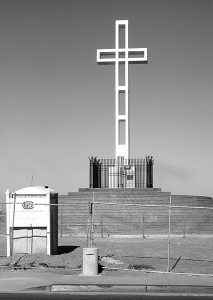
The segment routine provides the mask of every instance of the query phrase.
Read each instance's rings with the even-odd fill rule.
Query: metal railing
[[[90,168],[89,184],[90,188],[145,188],[153,188],[153,158],[150,156],[148,156],[144,159],[125,159],[121,158],[115,159],[106,159],[94,157],[89,157],[89,170]]]

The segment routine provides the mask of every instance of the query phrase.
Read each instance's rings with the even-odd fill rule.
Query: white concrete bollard
[[[98,275],[98,249],[96,248],[83,248],[83,275],[88,276],[94,276]]]

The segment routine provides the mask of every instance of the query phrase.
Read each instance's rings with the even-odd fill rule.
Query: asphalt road
[[[181,295],[167,294],[149,294],[147,295],[130,293],[132,294],[125,293],[115,294],[96,294],[92,293],[86,294],[66,294],[54,293],[56,294],[48,293],[0,293],[0,299],[11,300],[18,300],[22,299],[27,300],[46,300],[50,299],[67,300],[67,299],[74,300],[84,300],[89,299],[100,300],[98,299],[107,300],[116,300],[120,299],[129,300],[140,300],[144,299],[149,300],[162,300],[167,299],[175,300],[182,299],[193,300],[197,299],[202,300],[213,299],[213,295],[201,295],[195,294],[189,295],[179,294]]]

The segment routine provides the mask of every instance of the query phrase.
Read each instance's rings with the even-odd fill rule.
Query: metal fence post
[[[89,218],[88,231],[87,242],[87,246],[88,248],[92,248],[93,246],[93,239],[94,223],[94,191],[93,193],[92,202],[89,202]]]
[[[61,239],[63,235],[63,224],[62,211],[62,204],[60,207],[60,235]]]
[[[142,214],[142,219],[141,217],[142,225],[142,236],[144,240],[145,238],[145,225],[144,214]]]
[[[103,216],[101,216],[100,227],[101,225],[101,238],[105,237],[104,236],[104,232],[103,223]]]
[[[167,252],[168,256],[167,261],[167,271],[170,272],[170,247],[171,231],[171,209],[172,199],[170,194],[169,204],[168,211],[168,239]]]
[[[95,195],[93,190],[92,205],[92,215],[91,230],[92,234],[91,239],[92,237],[91,243],[91,247],[94,247],[94,220],[95,206],[95,202],[94,204],[95,200]]]
[[[92,204],[93,203],[89,202],[88,213],[89,213],[88,218],[88,222],[87,237],[87,248],[91,247],[91,224],[92,220],[91,222],[92,218],[91,216],[92,214]]]
[[[184,218],[183,223],[184,221],[183,226],[183,238],[187,237],[186,236],[186,223],[185,216],[184,214]]]
[[[13,262],[14,246],[14,231],[15,217],[16,201],[16,193],[14,193],[13,196],[14,196],[13,209],[12,224],[12,228],[10,237],[11,239],[10,245],[11,245],[10,253],[11,255],[11,260],[10,262],[11,266]]]
[[[33,252],[33,230],[32,223],[30,227],[31,227],[31,246],[30,253],[32,256]]]

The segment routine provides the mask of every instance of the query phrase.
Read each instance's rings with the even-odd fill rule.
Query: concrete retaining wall
[[[149,205],[147,204],[168,205],[169,203],[170,193],[161,191],[160,189],[154,189],[134,190],[130,189],[122,190],[100,190],[80,189],[79,193],[69,193],[69,195],[59,195],[59,204],[67,204],[59,207],[59,231],[61,234],[78,235],[85,235],[87,231],[88,217],[88,203],[93,200],[100,203],[95,205],[94,224],[95,233],[100,236],[121,235],[134,235],[142,234],[146,235],[161,234],[167,234],[168,230],[168,207],[141,207],[136,204]],[[172,205],[186,205],[192,208],[173,208],[171,212],[171,227],[172,233],[181,235],[192,234],[213,234],[213,210],[203,209],[192,209],[196,206],[213,207],[213,199],[209,197],[178,195],[172,195]],[[129,207],[123,204],[131,204]],[[111,204],[116,202],[116,205]]]

